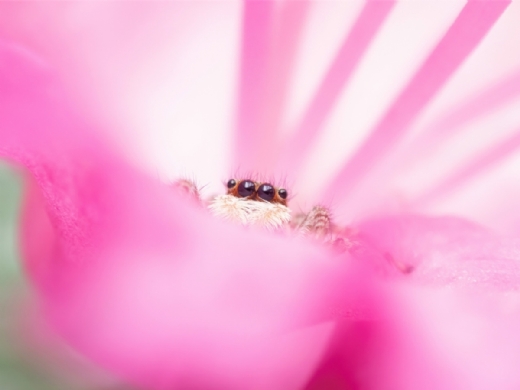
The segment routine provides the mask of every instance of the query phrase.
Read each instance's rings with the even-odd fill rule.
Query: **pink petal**
[[[246,231],[214,219],[165,186],[139,172],[115,152],[73,109],[46,67],[19,50],[3,46],[1,52],[2,76],[0,83],[6,87],[1,95],[0,127],[4,155],[25,166],[31,174],[24,210],[22,246],[28,271],[40,293],[47,318],[68,342],[90,358],[133,382],[160,389],[174,386],[240,388],[253,381],[261,388],[296,388],[304,382],[317,362],[330,331],[329,327],[303,328],[327,314],[323,307],[341,292],[354,288],[358,282],[345,287],[346,263],[309,244],[262,232]],[[310,351],[294,355],[295,350]]]
[[[413,280],[422,285],[444,286],[449,285],[475,286],[490,291],[503,291],[516,290],[520,284],[520,265],[517,260],[520,252],[520,247],[517,241],[497,237],[484,228],[456,217],[430,217],[415,215],[399,215],[397,216],[380,217],[360,223],[359,230],[363,245],[356,256],[366,261],[377,259],[383,269],[390,270],[393,275],[399,275],[398,266],[410,266],[413,270],[409,276]]]
[[[131,382],[150,388],[244,388],[279,389],[348,387],[353,388],[514,388],[518,387],[516,366],[519,356],[517,302],[506,299],[519,287],[518,244],[500,240],[484,229],[459,219],[412,216],[379,217],[359,224],[359,246],[353,254],[362,271],[353,265],[350,256],[336,257],[328,250],[297,239],[229,226],[208,216],[125,160],[106,139],[103,131],[84,118],[58,84],[51,67],[21,47],[0,46],[0,134],[2,154],[26,168],[30,174],[23,216],[22,247],[28,272],[39,293],[48,322],[77,350]],[[492,23],[504,6],[497,5],[483,20]],[[480,26],[465,47],[467,52],[484,31]],[[439,88],[447,74],[440,72],[432,88]],[[449,71],[454,69],[461,57],[453,57]],[[467,296],[461,287],[478,287]],[[416,112],[410,110],[403,123],[410,121]],[[403,264],[411,267],[411,273],[399,271]],[[342,313],[356,313],[351,318],[341,319]],[[441,287],[453,289],[445,295]]]
[[[516,389],[519,383],[517,367],[520,356],[520,338],[517,331],[520,320],[518,313],[518,293],[508,301],[503,296],[499,299],[491,299],[484,294],[473,294],[463,297],[454,289],[426,289],[418,286],[398,287],[393,283],[379,290],[381,304],[385,300],[386,306],[379,305],[378,317],[365,317],[365,321],[350,321],[346,318],[338,324],[325,357],[306,389],[469,389],[485,389],[498,387],[502,389]]]

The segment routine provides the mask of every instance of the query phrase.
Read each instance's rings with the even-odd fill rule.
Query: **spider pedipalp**
[[[323,206],[314,206],[309,213],[305,214],[301,219],[300,223],[295,227],[303,234],[308,235],[310,234],[317,237],[323,237],[327,235],[332,232],[332,227],[333,227],[331,214],[329,209]]]

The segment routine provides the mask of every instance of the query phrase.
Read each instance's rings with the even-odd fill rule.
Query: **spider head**
[[[230,179],[227,183],[228,192],[227,193],[236,197],[272,203],[277,203],[285,206],[287,203],[287,198],[288,194],[286,189],[274,187],[272,184],[265,182],[261,183],[246,179],[247,180],[240,180]]]

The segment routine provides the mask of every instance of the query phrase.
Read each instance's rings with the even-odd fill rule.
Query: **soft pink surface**
[[[62,53],[51,51],[41,58],[18,43],[0,43],[0,152],[8,160],[25,168],[27,180],[21,232],[21,247],[26,271],[36,290],[45,318],[73,348],[127,381],[151,389],[191,388],[240,389],[359,389],[517,388],[520,381],[517,370],[520,352],[518,287],[520,283],[518,242],[497,236],[485,228],[456,217],[433,217],[400,213],[363,220],[344,234],[354,245],[350,253],[336,253],[330,248],[296,237],[242,228],[219,221],[128,161],[94,120],[85,115],[82,103],[61,87]],[[335,186],[343,203],[348,184],[356,181],[389,145],[384,140],[397,139],[508,6],[502,2],[470,2],[339,178]],[[268,63],[268,40],[274,3],[245,3],[236,142],[239,160],[251,157],[252,167],[259,157],[250,154],[267,150],[276,132],[259,137],[256,119],[265,107],[263,123],[278,123],[276,107],[284,98],[271,102],[263,89],[284,95],[286,79],[270,84],[254,77],[257,72],[289,73],[294,48],[308,4],[292,5],[283,15],[289,22],[281,46],[274,51],[284,58],[279,69]],[[370,2],[360,18],[376,19],[363,24],[352,58],[341,52],[337,60],[348,64],[345,74],[331,67],[333,76],[344,83],[372,34],[391,7],[391,2],[374,11]],[[338,92],[330,86],[309,110],[317,122],[298,135],[309,141]],[[399,271],[396,263],[414,268],[410,275]],[[500,149],[490,154],[490,161],[509,151]],[[128,12],[135,17],[143,10],[132,7]]]
[[[306,324],[313,325],[324,316],[323,305],[351,287],[343,285],[347,265],[337,259],[325,260],[328,254],[306,243],[260,232],[245,232],[234,226],[228,226],[195,207],[169,188],[145,176],[96,140],[94,131],[72,112],[65,100],[54,98],[61,93],[43,66],[10,48],[2,47],[2,85],[7,87],[2,95],[2,134],[4,155],[25,166],[34,178],[29,180],[23,217],[22,246],[27,270],[40,293],[48,318],[67,341],[90,357],[138,383],[155,388],[170,388],[174,385],[227,388],[241,388],[252,381],[262,388],[291,388],[303,383],[318,360],[328,333],[328,328],[293,330]],[[300,348],[306,353],[293,353]]]

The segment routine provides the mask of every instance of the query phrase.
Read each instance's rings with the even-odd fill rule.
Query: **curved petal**
[[[519,345],[516,334],[518,306],[514,297],[508,314],[508,293],[490,297],[479,293],[464,301],[465,295],[455,288],[446,296],[417,286],[477,285],[483,292],[514,292],[518,287],[519,272],[517,243],[505,243],[484,229],[458,219],[411,216],[382,217],[360,224],[360,245],[353,255],[363,262],[381,268],[392,277],[381,280],[368,271],[355,269],[349,255],[337,257],[324,249],[298,239],[242,229],[218,221],[131,165],[87,118],[92,119],[63,92],[51,66],[19,46],[1,44],[0,51],[0,133],[3,155],[26,167],[30,174],[22,226],[22,245],[28,272],[38,289],[45,314],[56,330],[77,350],[134,383],[150,388],[293,389],[307,387],[393,388],[500,387],[515,388]],[[467,345],[460,341],[467,331],[465,325],[477,327]],[[330,372],[339,377],[340,383],[319,382]],[[486,306],[474,308],[476,300],[497,300]],[[345,320],[341,316],[345,313],[355,313]],[[484,373],[483,366],[494,368]]]
[[[322,389],[460,389],[464,388],[483,389],[498,387],[502,389],[516,389],[519,382],[517,366],[520,355],[520,339],[517,331],[520,319],[518,315],[518,293],[507,300],[490,298],[484,294],[471,294],[462,297],[455,289],[433,289],[416,286],[398,287],[393,283],[381,290],[380,301],[386,301],[386,306],[380,305],[377,319],[366,317],[361,321],[352,321],[346,318],[336,327],[328,349],[320,365],[305,388],[309,390]]]
[[[365,244],[364,251],[359,251],[358,256],[364,259],[368,256],[379,257],[380,263],[393,270],[394,274],[398,273],[399,268],[408,270],[412,279],[421,284],[439,286],[452,285],[471,285],[490,291],[515,291],[520,285],[520,266],[518,262],[520,247],[517,240],[500,237],[475,224],[456,217],[431,217],[416,215],[397,215],[377,218],[365,221],[359,225],[361,240]]]
[[[68,342],[94,360],[137,383],[153,388],[170,388],[174,386],[240,388],[253,381],[261,388],[298,388],[316,364],[330,331],[329,327],[304,328],[323,316],[325,305],[341,293],[354,288],[356,282],[345,288],[346,263],[307,243],[253,230],[246,231],[214,219],[168,187],[146,176],[119,156],[83,118],[74,112],[72,100],[65,99],[50,71],[20,51],[3,45],[1,52],[3,69],[1,83],[10,86],[2,95],[0,135],[3,141],[3,154],[26,167],[32,175],[24,209],[22,245],[29,272],[39,290],[47,318]],[[295,350],[307,350],[313,353],[293,354]]]

